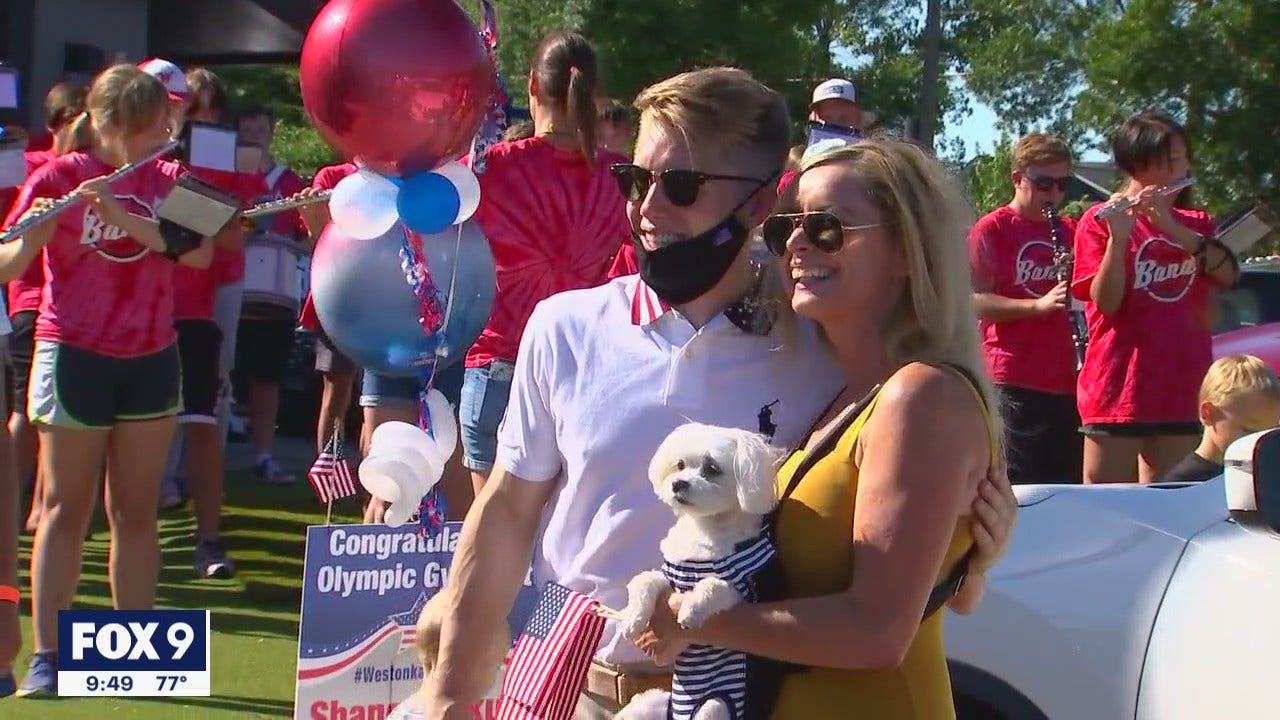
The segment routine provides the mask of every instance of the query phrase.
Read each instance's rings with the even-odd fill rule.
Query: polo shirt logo
[[[773,420],[773,407],[777,405],[781,400],[775,399],[774,401],[761,407],[757,417],[758,421],[758,432],[767,437],[772,441],[778,429]]]

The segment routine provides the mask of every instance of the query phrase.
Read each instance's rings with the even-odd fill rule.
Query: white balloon
[[[427,400],[433,438],[437,449],[446,462],[451,459],[457,449],[459,436],[458,427],[454,407],[438,389],[432,388],[428,394]]]
[[[389,421],[379,425],[374,431],[370,439],[371,452],[375,448],[405,445],[423,456],[425,462],[442,467],[448,461],[448,457],[441,454],[437,445],[427,433],[415,425],[400,421]]]
[[[403,500],[393,503],[385,509],[383,517],[383,523],[390,527],[400,527],[409,521],[418,510],[419,504],[402,499]]]
[[[480,184],[476,175],[469,167],[458,161],[452,161],[432,171],[445,177],[453,184],[459,195],[460,203],[458,214],[453,223],[458,224],[465,222],[472,217],[479,205],[481,194]]]
[[[394,470],[389,470],[386,463],[372,453],[361,462],[358,471],[358,475],[363,487],[374,497],[387,502],[395,502],[402,496],[401,485],[396,476]]]
[[[399,189],[393,182],[369,170],[360,169],[339,182],[334,188],[329,200],[330,214],[335,225],[345,234],[358,239],[371,239],[379,237],[388,232],[400,218],[396,203]]]

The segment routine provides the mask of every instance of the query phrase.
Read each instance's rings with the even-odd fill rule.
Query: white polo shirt
[[[787,448],[798,442],[841,387],[840,374],[810,322],[799,321],[794,343],[781,348],[777,339],[744,333],[721,314],[699,330],[667,306],[635,275],[596,288],[561,293],[539,303],[526,327],[519,350],[508,408],[498,434],[497,460],[512,474],[530,481],[558,481],[533,556],[534,582],[556,581],[618,610],[627,604],[626,583],[639,572],[661,567],[659,543],[675,520],[671,510],[659,501],[646,476],[656,446],[678,425],[690,421],[773,433],[774,444]],[[644,655],[609,624],[597,658],[619,664],[645,661]]]

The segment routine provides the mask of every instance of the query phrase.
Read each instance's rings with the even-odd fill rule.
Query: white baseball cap
[[[141,63],[137,66],[145,72],[157,78],[164,84],[170,99],[184,101],[188,98],[189,87],[184,73],[180,67],[169,61],[157,58],[152,58]]]
[[[813,92],[811,103],[811,107],[825,100],[837,99],[856,104],[857,98],[855,86],[851,81],[844,79],[830,79],[818,85]]]

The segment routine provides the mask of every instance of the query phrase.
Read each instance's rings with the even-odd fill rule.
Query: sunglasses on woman
[[[648,169],[632,164],[618,164],[610,165],[610,170],[617,182],[621,193],[629,202],[639,202],[645,198],[656,179],[667,199],[674,205],[684,207],[692,206],[697,200],[702,185],[710,180],[723,180],[749,182],[760,184],[767,182],[758,178],[707,173],[686,169],[667,169],[656,173]]]
[[[771,254],[781,258],[786,251],[787,243],[797,228],[801,228],[809,242],[818,249],[829,254],[835,253],[844,246],[844,232],[881,227],[885,223],[874,223],[854,225],[844,225],[838,217],[827,211],[818,212],[777,214],[767,217],[761,227],[762,240]]]

